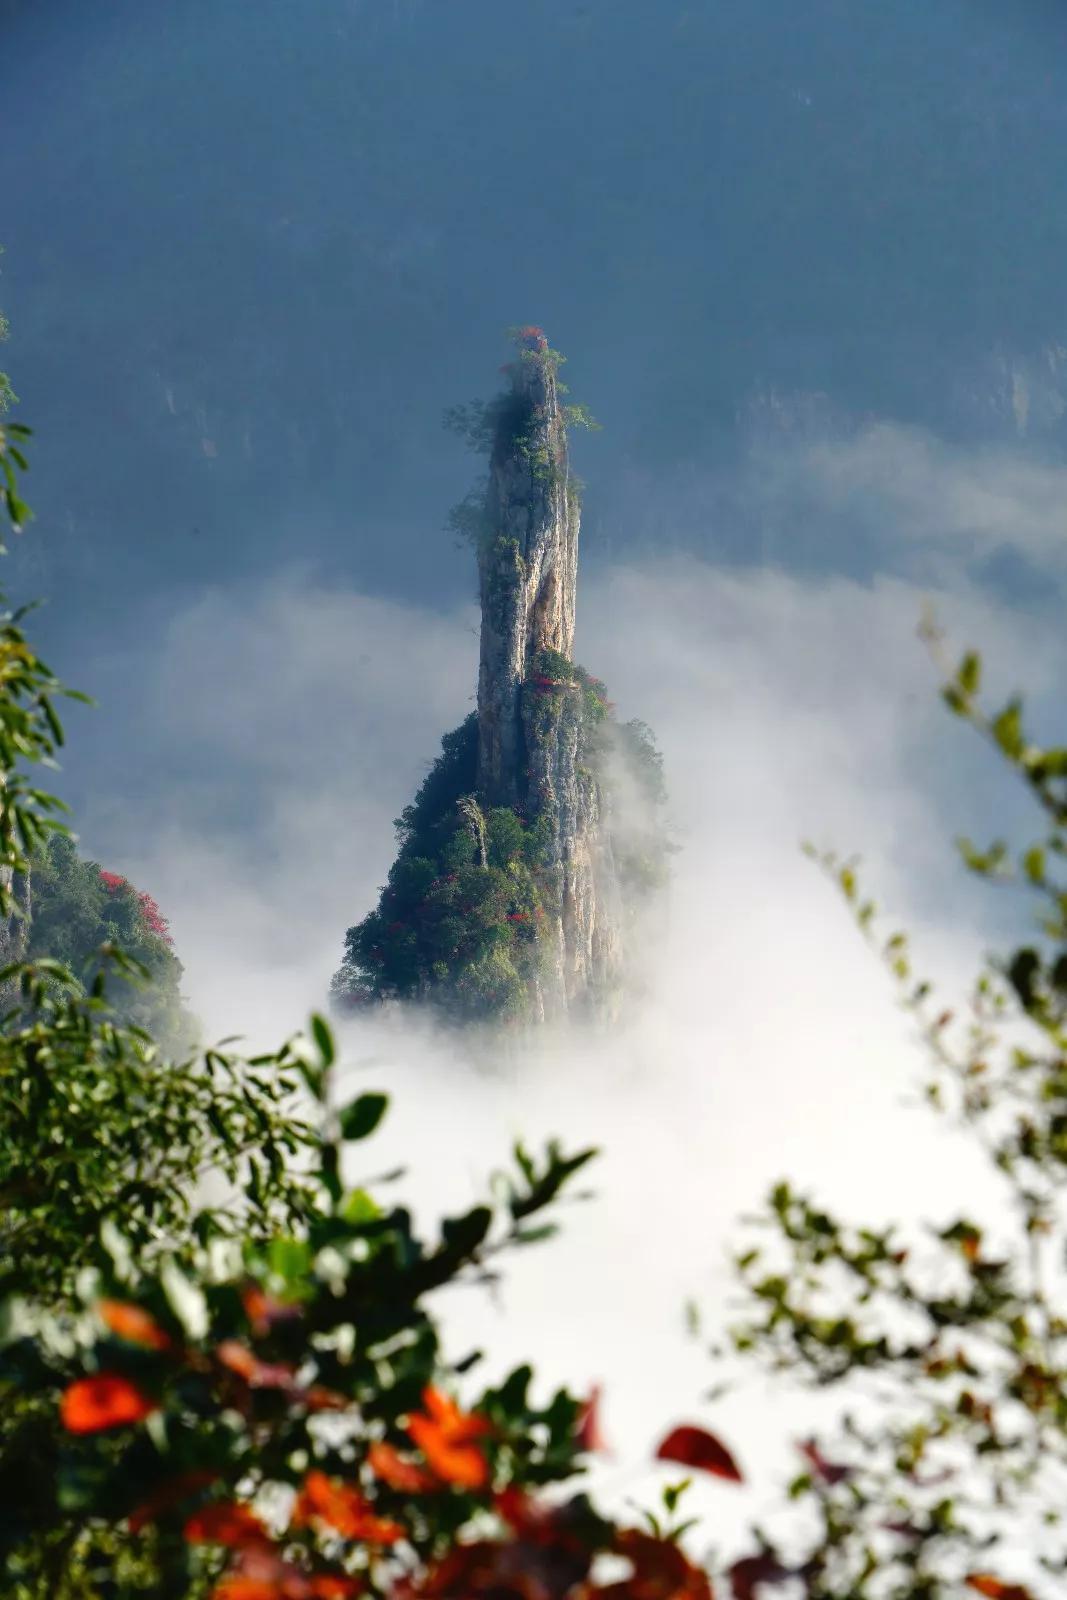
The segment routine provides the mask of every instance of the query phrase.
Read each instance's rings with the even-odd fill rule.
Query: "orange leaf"
[[[486,1418],[473,1413],[463,1413],[453,1399],[431,1386],[423,1390],[423,1400],[428,1414],[452,1443],[464,1443],[492,1432],[491,1425]]]
[[[350,1404],[349,1397],[320,1385],[311,1385],[301,1396],[309,1412],[313,1412],[346,1410]]]
[[[200,1470],[187,1472],[165,1482],[151,1495],[130,1513],[127,1520],[130,1531],[136,1533],[195,1492],[215,1480],[220,1475],[214,1470]]]
[[[361,1592],[360,1581],[329,1571],[310,1574],[282,1558],[274,1546],[264,1543],[245,1547],[239,1553],[236,1564],[212,1592],[212,1600],[350,1600]]]
[[[409,1418],[407,1427],[410,1435],[425,1457],[429,1466],[439,1479],[454,1486],[474,1491],[485,1487],[489,1479],[488,1463],[476,1444],[456,1442],[450,1437],[448,1431],[425,1415],[415,1414]]]
[[[991,1600],[1033,1600],[1030,1591],[1021,1585],[1008,1584],[988,1573],[975,1573],[967,1575],[965,1582],[967,1586]]]
[[[282,1591],[273,1580],[258,1579],[239,1575],[232,1575],[223,1578],[212,1592],[212,1600],[281,1600]]]
[[[210,1543],[236,1548],[263,1541],[267,1535],[262,1524],[248,1506],[236,1502],[224,1501],[207,1505],[188,1518],[182,1533],[188,1543]]]
[[[216,1358],[224,1366],[246,1381],[250,1381],[259,1365],[258,1359],[248,1347],[235,1339],[228,1339],[221,1342],[216,1350]]]
[[[68,1386],[60,1400],[61,1422],[70,1433],[87,1434],[138,1423],[157,1409],[157,1403],[144,1394],[135,1384],[119,1374],[104,1373],[77,1380]]]
[[[224,1366],[248,1383],[250,1387],[275,1389],[294,1394],[299,1392],[293,1369],[286,1364],[262,1362],[247,1346],[236,1340],[228,1339],[221,1342],[216,1350],[216,1358]]]
[[[678,1462],[732,1482],[743,1483],[742,1474],[730,1453],[718,1438],[701,1428],[689,1425],[682,1425],[672,1430],[660,1444],[656,1452],[656,1459]]]
[[[261,1336],[269,1332],[275,1323],[299,1319],[301,1312],[299,1305],[282,1302],[267,1294],[253,1283],[242,1291],[242,1304],[254,1333]]]
[[[389,1442],[379,1441],[372,1444],[368,1452],[368,1463],[374,1475],[399,1492],[416,1494],[433,1490],[439,1486],[433,1476],[415,1463],[405,1458]]]
[[[346,1537],[376,1544],[390,1545],[405,1537],[405,1530],[401,1525],[377,1515],[371,1505],[357,1488],[329,1477],[321,1471],[314,1470],[308,1473],[293,1508],[292,1525],[295,1529],[310,1523],[324,1523]]]
[[[170,1347],[171,1341],[151,1315],[138,1306],[123,1302],[106,1299],[99,1302],[96,1309],[101,1319],[111,1332],[126,1342],[157,1350],[164,1350]]]

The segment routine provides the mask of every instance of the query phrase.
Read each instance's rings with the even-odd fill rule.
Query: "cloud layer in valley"
[[[785,1174],[875,1221],[895,1213],[952,1212],[962,1186],[982,1182],[965,1149],[908,1101],[920,1064],[884,974],[822,875],[799,851],[802,838],[861,854],[871,891],[917,933],[920,960],[951,987],[967,978],[991,931],[986,903],[963,886],[949,842],[961,828],[980,835],[1013,804],[1007,778],[938,704],[935,676],[915,634],[924,599],[932,598],[955,639],[984,647],[1005,690],[1020,682],[1040,699],[1063,670],[1058,637],[972,589],[963,561],[931,598],[906,578],[814,578],[673,558],[602,571],[582,588],[579,656],[607,682],[623,716],[638,715],[654,726],[664,751],[679,853],[667,937],[647,954],[648,991],[618,1038],[545,1039],[489,1061],[417,1024],[373,1021],[344,1030],[348,1079],[394,1090],[395,1113],[372,1154],[376,1170],[401,1159],[411,1168],[410,1191],[424,1216],[472,1201],[517,1135],[604,1146],[592,1179],[597,1199],[568,1213],[563,1238],[516,1261],[494,1301],[473,1290],[451,1296],[446,1315],[456,1348],[486,1347],[492,1372],[529,1355],[551,1380],[606,1383],[608,1430],[638,1460],[661,1423],[693,1411],[714,1376],[704,1351],[683,1333],[683,1303],[700,1300],[711,1330],[729,1314],[725,1249],[770,1182]],[[449,615],[322,586],[297,570],[256,590],[213,592],[174,618],[143,687],[145,723],[165,725],[173,787],[159,786],[135,815],[99,805],[85,820],[86,843],[155,894],[171,918],[192,1001],[212,1036],[244,1030],[257,1046],[279,1040],[322,1002],[344,929],[367,909],[392,857],[392,819],[409,798],[442,733],[471,709],[476,655],[473,611]],[[750,1395],[712,1412],[751,1465],[781,1461],[783,1412]],[[612,1480],[619,1494],[641,1478]]]

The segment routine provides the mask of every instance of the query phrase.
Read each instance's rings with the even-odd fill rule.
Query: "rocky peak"
[[[541,1021],[585,1014],[611,1016],[622,990],[624,946],[638,902],[661,882],[666,857],[657,825],[659,756],[644,725],[615,723],[604,686],[572,661],[580,503],[568,460],[567,423],[592,420],[579,408],[562,406],[557,371],[561,359],[538,328],[525,328],[516,337],[519,357],[506,368],[507,386],[493,401],[456,408],[450,420],[475,448],[489,452],[489,471],[484,495],[467,497],[455,522],[476,544],[482,612],[477,712],[442,740],[442,753],[398,822],[399,851],[375,910],[347,932],[345,959],[333,982],[334,995],[346,1007],[400,999],[430,1004],[457,1020]],[[614,796],[619,771],[628,790],[645,786],[650,795],[648,826],[620,831]]]

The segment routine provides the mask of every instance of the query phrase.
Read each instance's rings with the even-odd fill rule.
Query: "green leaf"
[[[366,1138],[374,1132],[383,1118],[388,1105],[388,1095],[373,1091],[362,1094],[340,1112],[341,1137],[346,1141],[358,1141]]]
[[[1041,976],[1042,966],[1038,953],[1033,948],[1022,948],[1015,953],[1008,967],[1007,975],[1023,1007],[1027,1009],[1033,1006],[1037,997],[1036,986]]]
[[[670,1514],[674,1513],[681,1498],[691,1486],[693,1479],[688,1477],[675,1484],[665,1486],[662,1493],[663,1502],[666,1509]]]
[[[267,1253],[268,1265],[271,1271],[284,1281],[287,1285],[295,1283],[306,1277],[311,1262],[311,1250],[307,1241],[293,1238],[278,1238],[271,1241]]]
[[[556,1224],[550,1223],[534,1227],[514,1229],[513,1236],[516,1242],[522,1244],[530,1244],[543,1242],[557,1235],[559,1230]]]
[[[1039,886],[1045,881],[1045,853],[1041,847],[1035,845],[1028,850],[1023,857],[1023,868],[1030,882]]]
[[[339,1209],[339,1214],[344,1222],[356,1227],[378,1220],[382,1214],[379,1206],[365,1189],[357,1188],[346,1195]]]
[[[981,675],[981,660],[978,654],[974,652],[968,652],[962,659],[957,675],[957,682],[961,690],[968,696],[972,696],[978,691]]]
[[[1031,769],[1036,776],[1042,779],[1067,776],[1067,748],[1055,747],[1043,751],[1034,759]]]
[[[442,1235],[450,1253],[459,1256],[468,1256],[474,1253],[487,1236],[492,1222],[492,1211],[487,1206],[478,1206],[460,1218],[445,1220],[442,1224]]]
[[[323,1017],[316,1012],[311,1018],[311,1031],[322,1058],[323,1066],[328,1067],[335,1061],[335,1047],[332,1031]]]
[[[1023,751],[1022,717],[1021,702],[1013,700],[1000,712],[991,725],[991,731],[996,742],[1008,758],[1016,761]]]

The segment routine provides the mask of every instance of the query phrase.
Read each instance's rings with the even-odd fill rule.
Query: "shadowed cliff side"
[[[376,909],[346,935],[345,958],[331,989],[343,1008],[392,999],[428,1002],[460,1020],[499,1018],[539,1021],[581,1015],[610,1017],[617,1008],[624,977],[627,936],[635,933],[639,908],[665,883],[667,850],[662,827],[663,787],[659,754],[644,724],[617,724],[603,684],[573,662],[580,504],[568,457],[567,425],[594,425],[582,407],[563,405],[558,356],[537,327],[516,330],[517,358],[505,368],[507,388],[492,401],[456,408],[448,420],[473,446],[489,455],[488,479],[451,514],[452,527],[469,538],[477,554],[482,612],[477,713],[443,740],[442,754],[397,824],[400,849]]]

